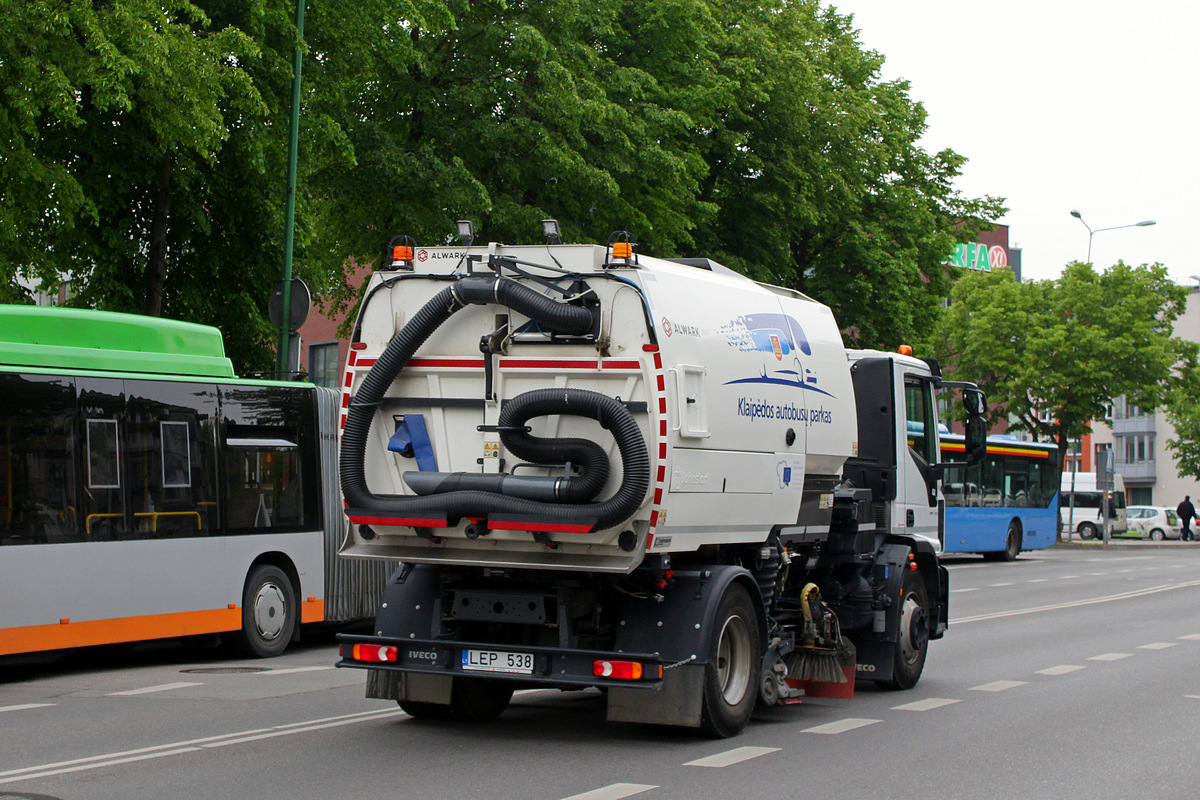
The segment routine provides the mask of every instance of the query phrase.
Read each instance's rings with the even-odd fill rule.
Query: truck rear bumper
[[[394,639],[385,637],[339,634],[339,668],[354,668],[431,675],[496,679],[541,686],[570,688],[607,687],[658,689],[662,687],[664,669],[669,667],[659,655],[633,653],[421,639]]]

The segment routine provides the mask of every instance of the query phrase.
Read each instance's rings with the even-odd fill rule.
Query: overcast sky
[[[1076,208],[1093,230],[1154,219],[1156,226],[1097,232],[1092,239],[1092,260],[1100,270],[1120,259],[1132,264],[1162,262],[1177,283],[1196,286],[1190,275],[1200,275],[1197,241],[1200,222],[1200,5],[1190,0],[1009,0],[1003,4],[954,0],[822,0],[853,17],[863,45],[886,56],[883,78],[910,80],[910,97],[924,104],[929,118],[924,147],[931,152],[948,147],[969,158],[957,187],[968,196],[992,195],[1007,198],[1010,246],[1022,246],[1024,278],[1055,278],[1067,262],[1087,258],[1088,230],[1069,213]]]

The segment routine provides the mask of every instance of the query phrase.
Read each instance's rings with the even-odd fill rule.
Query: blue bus
[[[988,437],[987,454],[979,464],[965,467],[964,440],[961,435],[941,434],[940,441],[945,468],[943,490],[946,505],[943,546],[943,553],[981,553],[989,560],[1013,561],[1021,551],[1046,548],[1056,543],[1058,519],[1059,449],[1054,443],[1023,442],[1003,437]]]

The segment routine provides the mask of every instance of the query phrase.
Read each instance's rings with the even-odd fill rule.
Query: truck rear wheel
[[[510,682],[484,678],[455,677],[451,705],[455,719],[470,722],[485,722],[495,719],[507,708],[514,691],[514,684]]]
[[[484,722],[494,720],[507,708],[514,691],[514,685],[510,682],[484,678],[454,677],[452,687],[450,704],[443,704],[423,701],[397,700],[398,705],[404,712],[417,719],[438,720],[455,720],[467,722]]]
[[[905,570],[902,585],[899,638],[895,647],[893,659],[893,674],[890,680],[876,682],[882,688],[893,690],[911,689],[919,681],[926,658],[929,639],[928,597],[925,585],[920,573],[914,570]]]
[[[723,739],[737,734],[748,724],[757,697],[761,655],[759,628],[754,605],[745,588],[738,583],[732,583],[726,590],[718,606],[709,645],[708,662],[705,668],[704,691],[701,729],[710,736]]]

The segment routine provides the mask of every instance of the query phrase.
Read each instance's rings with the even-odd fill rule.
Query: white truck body
[[[676,695],[705,686],[703,653],[690,653],[699,670],[636,688],[588,678],[550,665],[571,662],[585,639],[600,655],[622,649],[621,625],[641,626],[639,610],[609,595],[642,597],[645,580],[665,605],[718,575],[714,597],[691,608],[681,599],[677,625],[707,637],[719,604],[736,582],[744,585],[760,612],[752,684],[777,700],[788,696],[781,665],[792,648],[796,630],[776,628],[773,604],[817,584],[842,629],[862,628],[857,670],[869,659],[893,661],[907,612],[923,628],[908,650],[920,650],[945,629],[945,574],[935,563],[941,522],[936,415],[933,398],[940,377],[927,361],[876,351],[846,351],[831,310],[796,292],[757,283],[705,259],[686,263],[635,255],[614,259],[611,249],[595,244],[417,248],[399,270],[376,273],[367,287],[345,376],[342,484],[351,526],[342,555],[403,560],[396,596],[429,600],[425,617],[382,612],[376,636],[361,647],[395,647],[382,642],[422,640],[427,648],[406,659],[402,647],[396,664],[368,665],[347,657],[341,665],[385,669],[394,679],[376,695],[462,710],[472,636],[518,638],[531,664],[548,643],[546,669],[504,677],[553,685],[610,686],[610,717],[713,728],[721,736],[741,726],[715,722],[704,707]],[[610,468],[601,490],[581,499],[560,499],[589,470],[542,459],[530,464],[515,436],[543,443],[575,439],[600,445]],[[624,643],[664,661],[707,642],[669,631],[661,648],[652,631]],[[891,609],[904,593],[899,571],[919,566],[927,609]],[[438,603],[467,605],[499,598],[495,617],[456,615]],[[579,604],[615,609],[613,618],[585,624]],[[834,585],[839,563],[860,575],[852,588]],[[513,410],[536,395],[538,412],[512,421]],[[893,680],[893,665],[868,662],[866,673]],[[505,597],[544,611],[525,618],[509,608]],[[846,642],[840,633],[826,637],[825,656]],[[439,653],[437,666],[423,663],[419,654]],[[557,314],[573,314],[570,332]],[[579,401],[603,409],[575,411]]]

